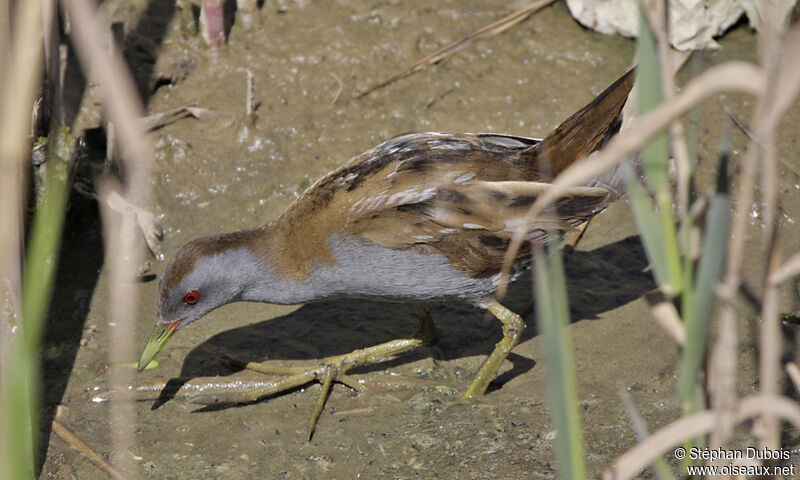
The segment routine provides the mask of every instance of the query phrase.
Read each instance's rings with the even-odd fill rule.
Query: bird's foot
[[[347,375],[348,371],[354,368],[384,362],[403,352],[417,348],[428,342],[419,331],[414,337],[395,340],[371,347],[356,350],[346,354],[328,357],[320,360],[288,363],[284,361],[250,362],[243,364],[244,368],[270,375],[280,375],[284,377],[261,388],[244,391],[217,392],[212,395],[202,395],[192,398],[192,402],[208,405],[217,404],[229,404],[253,402],[262,398],[296,388],[314,381],[319,381],[323,386],[308,425],[308,440],[312,436],[317,422],[330,392],[333,382],[339,382],[357,391],[364,390],[357,380]]]
[[[256,401],[262,398],[296,388],[314,381],[319,381],[323,386],[308,425],[308,440],[312,436],[317,422],[330,392],[333,382],[339,382],[357,391],[364,390],[359,381],[347,375],[348,370],[358,367],[376,364],[389,360],[399,354],[432,342],[435,337],[435,329],[427,305],[421,304],[418,308],[419,327],[412,337],[394,340],[371,347],[355,350],[347,354],[332,356],[323,359],[289,362],[276,360],[263,362],[234,362],[246,369],[269,375],[279,375],[284,377],[259,388],[245,391],[233,389],[229,391],[203,395],[192,398],[193,402],[207,405],[244,403]]]

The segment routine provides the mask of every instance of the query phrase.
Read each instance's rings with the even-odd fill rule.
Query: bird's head
[[[208,237],[195,240],[183,246],[165,268],[159,287],[158,319],[152,334],[142,353],[138,366],[140,372],[146,367],[176,331],[196,321],[215,309],[229,303],[239,300],[246,285],[254,263],[252,254],[245,248],[222,237]]]

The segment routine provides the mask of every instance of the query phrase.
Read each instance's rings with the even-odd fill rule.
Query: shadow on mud
[[[231,357],[244,362],[257,362],[269,359],[303,360],[341,354],[412,334],[417,323],[414,305],[371,301],[359,299],[345,299],[308,304],[289,314],[220,333],[194,348],[185,359],[179,381],[202,376],[229,375],[237,370],[224,360]],[[596,319],[598,315],[631,302],[655,287],[650,274],[643,271],[647,265],[645,253],[637,236],[633,236],[589,252],[575,251],[565,257],[572,322]],[[361,372],[381,370],[420,359],[432,355],[447,360],[476,355],[488,355],[502,336],[500,324],[490,315],[469,304],[431,304],[431,310],[438,331],[434,349],[424,348],[404,354],[392,360],[373,366],[362,368]],[[531,305],[531,277],[527,275],[512,285],[504,302],[509,308],[522,314],[528,326],[524,333],[522,342],[538,335]],[[508,357],[514,367],[496,379],[490,388],[495,389],[516,376],[524,373],[535,366],[534,360],[513,353]],[[163,395],[155,407],[170,399]]]

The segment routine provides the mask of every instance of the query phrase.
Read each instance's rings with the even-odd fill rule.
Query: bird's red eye
[[[191,304],[195,304],[200,298],[200,296],[199,292],[195,291],[190,291],[185,294],[185,295],[183,299],[184,302],[191,305]]]

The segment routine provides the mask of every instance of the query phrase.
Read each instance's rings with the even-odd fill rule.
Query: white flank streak
[[[374,210],[378,208],[385,200],[386,196],[382,194],[369,199],[367,207],[370,210]]]
[[[398,192],[390,196],[387,202],[389,206],[397,204],[408,203],[414,200],[418,196],[417,189],[409,189],[402,191]]]
[[[364,199],[362,198],[357,201],[350,207],[350,211],[353,212],[355,212],[357,208],[362,203]],[[358,209],[358,212],[362,211],[360,210],[362,209]]]
[[[468,182],[474,178],[476,174],[474,172],[470,172],[462,175],[455,179],[454,182],[456,184],[463,184]]]
[[[469,145],[459,142],[451,143],[453,142],[444,142],[436,140],[432,140],[427,142],[428,145],[431,150],[439,150],[460,151],[469,150]]]

